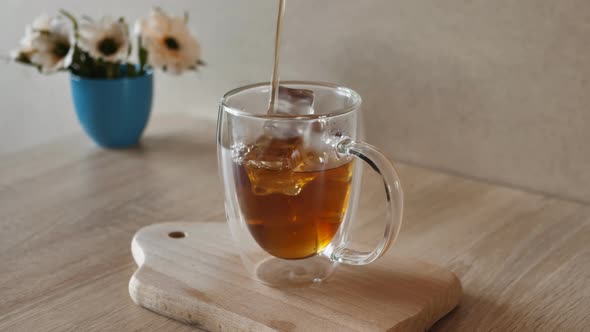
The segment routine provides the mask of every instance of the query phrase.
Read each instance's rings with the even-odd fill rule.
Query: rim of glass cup
[[[341,115],[349,113],[358,109],[362,102],[362,99],[358,93],[352,89],[335,84],[329,83],[310,81],[298,81],[282,81],[279,83],[286,85],[303,85],[329,88],[348,94],[354,101],[351,105],[333,110],[322,114],[297,115],[279,114],[256,114],[240,109],[232,107],[227,104],[228,99],[240,92],[263,86],[270,86],[270,82],[261,82],[247,85],[233,89],[222,96],[221,101],[221,105],[223,109],[234,115],[253,118],[270,119],[292,119],[296,120],[315,119],[327,118]]]

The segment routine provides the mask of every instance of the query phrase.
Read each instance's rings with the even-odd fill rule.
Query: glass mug
[[[226,214],[232,237],[246,268],[261,282],[275,286],[284,286],[323,281],[329,277],[339,263],[362,265],[370,263],[385,253],[400,231],[403,208],[403,194],[399,178],[392,163],[375,147],[359,141],[361,97],[351,89],[323,83],[290,81],[281,82],[281,86],[313,94],[313,112],[268,114],[269,83],[255,84],[235,89],[225,94],[221,101],[218,120],[217,139],[220,174],[224,188]],[[387,200],[386,223],[382,238],[372,251],[362,252],[349,248],[349,236],[360,184],[360,165],[355,165],[355,158],[361,159],[382,176]]]

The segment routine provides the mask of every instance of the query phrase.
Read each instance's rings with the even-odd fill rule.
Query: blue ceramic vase
[[[86,78],[72,74],[70,79],[72,95],[76,113],[79,121],[87,134],[98,145],[107,148],[124,148],[137,145],[148,122],[151,111],[153,91],[153,74],[150,70],[144,75],[136,77],[125,77],[113,79],[106,79]]]

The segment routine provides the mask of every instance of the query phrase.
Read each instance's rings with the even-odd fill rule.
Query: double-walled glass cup
[[[268,112],[270,87],[268,83],[250,85],[230,91],[221,100],[218,122],[218,153],[220,173],[224,188],[226,215],[233,239],[245,266],[259,281],[276,286],[285,286],[323,281],[329,277],[339,263],[362,265],[370,263],[385,253],[397,236],[401,226],[403,206],[403,193],[399,179],[392,163],[375,147],[359,141],[361,97],[351,89],[329,84],[293,81],[281,82],[281,86],[305,93],[308,101],[313,93],[313,104],[294,113],[284,112]],[[360,181],[360,164],[354,165],[359,158],[382,176],[387,204],[386,219],[382,236],[374,250],[364,252],[350,248],[349,237],[357,200]]]

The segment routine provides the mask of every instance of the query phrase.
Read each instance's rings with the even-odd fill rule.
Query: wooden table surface
[[[130,252],[130,241],[136,230],[148,224],[174,220],[225,220],[221,190],[217,175],[214,123],[181,116],[154,118],[141,146],[132,150],[113,151],[96,148],[82,134],[14,154],[0,156],[0,331],[189,331],[195,328],[165,318],[134,305],[128,294],[128,282],[136,267]],[[398,165],[406,194],[404,227],[394,250],[399,255],[418,258],[450,268],[462,279],[465,294],[461,306],[434,326],[434,331],[590,331],[590,206],[476,181],[407,165]],[[379,229],[382,183],[368,173],[359,220],[366,221],[359,239],[368,241],[371,231]]]

